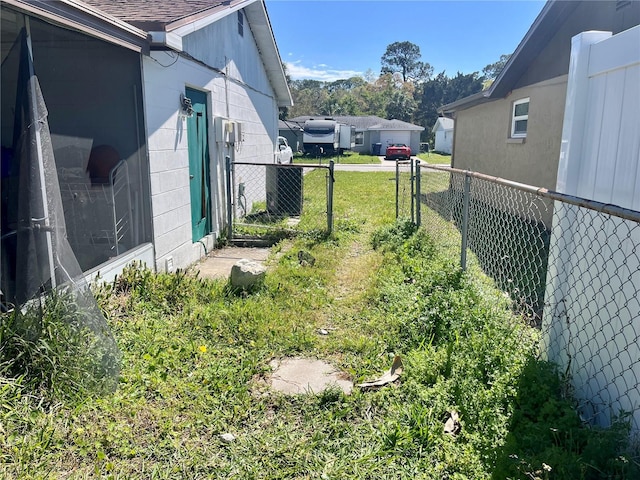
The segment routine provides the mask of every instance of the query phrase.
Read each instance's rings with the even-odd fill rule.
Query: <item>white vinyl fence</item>
[[[584,416],[602,426],[608,426],[613,418],[623,413],[632,414],[635,425],[640,425],[640,344],[636,341],[640,327],[640,302],[637,295],[640,282],[640,230],[635,222],[622,218],[585,215],[579,207],[561,208],[555,207],[550,255],[555,261],[549,265],[543,328],[548,358],[558,364],[567,372]],[[640,30],[639,26],[614,36],[606,32],[585,32],[573,38],[557,189],[564,193],[640,211]]]

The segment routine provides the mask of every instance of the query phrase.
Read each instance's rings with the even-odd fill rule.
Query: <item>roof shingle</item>
[[[166,25],[188,17],[197,16],[221,6],[225,6],[235,2],[215,0],[97,0],[82,0],[86,3],[106,13],[135,26],[148,31],[155,30],[164,30]]]

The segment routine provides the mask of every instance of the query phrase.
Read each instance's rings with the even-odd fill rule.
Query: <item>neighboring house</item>
[[[416,156],[420,151],[420,135],[424,128],[404,121],[394,119],[392,120],[385,120],[369,127],[368,130],[371,134],[371,144],[377,143],[381,143],[381,154],[383,154],[388,146],[394,144],[405,144],[411,148],[411,154]]]
[[[292,149],[294,153],[302,151],[303,145],[303,131],[299,124],[295,123],[295,122],[279,120],[278,125],[279,135],[285,137],[289,145]]]
[[[435,134],[435,140],[434,151],[448,154],[452,153],[454,127],[454,122],[452,119],[444,117],[438,117],[431,131]]]
[[[572,37],[584,31],[598,30],[616,33],[626,30],[640,23],[640,1],[556,1],[547,2],[499,76],[487,90],[439,108],[439,114],[455,119],[455,126],[452,165],[457,168],[471,170],[545,188],[555,189],[560,151],[568,72]]]
[[[413,155],[417,154],[420,150],[420,134],[424,129],[423,127],[402,121],[398,120],[388,120],[375,116],[333,116],[329,117],[317,116],[301,116],[288,120],[289,123],[294,123],[302,127],[305,121],[314,118],[331,118],[340,123],[351,125],[356,128],[355,147],[352,151],[370,154],[373,150],[373,146],[377,143],[381,143],[381,151],[383,154],[387,146],[394,143],[403,143],[411,148]]]
[[[204,256],[224,229],[226,215],[224,158],[272,164],[276,147],[279,108],[293,105],[263,0],[212,1],[208,0],[132,0],[122,1],[100,0],[2,0],[2,160],[3,234],[11,227],[6,208],[18,179],[12,176],[13,114],[17,84],[17,64],[11,60],[12,45],[26,26],[32,39],[33,63],[46,103],[69,240],[84,272],[108,277],[136,258],[159,270],[183,268]],[[2,272],[10,257],[3,242]]]

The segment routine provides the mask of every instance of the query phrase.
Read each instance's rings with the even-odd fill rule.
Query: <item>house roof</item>
[[[336,116],[326,117],[319,115],[314,116],[301,116],[288,120],[302,125],[307,120],[312,119],[331,118],[337,121],[337,122],[355,126],[357,130],[410,130],[421,131],[425,129],[420,126],[398,120],[388,120],[375,116]]]
[[[449,114],[459,110],[463,110],[482,103],[506,96],[530,65],[532,61],[544,48],[562,23],[564,23],[580,2],[571,0],[549,0],[545,5],[499,75],[488,89],[440,107],[437,111],[442,114]]]
[[[7,4],[27,13],[46,19],[56,24],[79,31],[91,36],[140,52],[146,53],[149,49],[148,36],[146,32],[114,16],[102,11],[87,3],[76,0],[61,0],[57,1],[43,0],[2,0],[3,5]]]
[[[275,92],[278,107],[288,107],[293,105],[291,94],[287,83],[282,64],[264,2],[264,0],[100,0],[83,0],[83,2],[90,5],[103,12],[149,33],[149,38],[152,46],[182,51],[182,37],[200,29],[239,10],[243,10],[263,60],[264,67]],[[65,0],[80,3],[76,0]]]
[[[423,131],[424,127],[416,125],[396,119],[390,120],[384,120],[384,121],[369,127],[369,130],[402,130]]]
[[[432,131],[434,134],[438,129],[439,126],[443,130],[453,130],[454,126],[454,122],[453,119],[445,117],[438,117],[438,118],[434,124]]]
[[[239,3],[246,3],[241,0],[224,1],[220,0],[120,0],[82,0],[86,3],[90,4],[103,11],[119,18],[146,31],[171,31],[177,28],[204,18],[216,12],[231,9]]]

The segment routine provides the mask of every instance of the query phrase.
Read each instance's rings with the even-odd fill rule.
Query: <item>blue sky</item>
[[[498,60],[501,54],[513,53],[546,2],[538,0],[518,0],[504,1],[478,0],[472,1],[442,0],[266,0],[267,9],[281,57],[286,64],[292,79],[311,79],[329,81],[364,74],[370,69],[376,77],[381,69],[380,59],[390,43],[408,41],[419,46],[423,61],[430,63],[436,74],[444,70],[448,76],[453,76],[459,71],[466,74],[482,70],[485,66]]]

